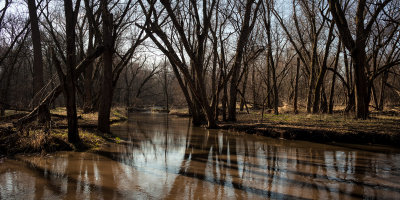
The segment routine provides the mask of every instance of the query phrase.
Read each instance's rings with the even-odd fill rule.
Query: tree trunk
[[[334,22],[331,22],[331,23],[328,36],[328,40],[325,47],[325,52],[322,65],[321,66],[320,73],[319,73],[315,87],[314,96],[313,109],[313,113],[318,113],[319,111],[319,107],[321,90],[324,80],[327,69],[327,64],[328,56],[330,51],[330,47],[333,40],[333,34]]]
[[[5,116],[5,109],[3,105],[1,103],[0,105],[0,116]]]
[[[347,113],[351,111],[354,111],[355,105],[354,87],[353,82],[352,70],[351,66],[352,64],[352,60],[349,65],[349,61],[345,47],[343,43],[343,45],[344,51],[343,49],[344,55],[343,54],[345,69],[346,76],[346,80],[349,86],[349,87],[347,90],[347,102],[345,110],[346,114]]]
[[[381,85],[380,96],[379,100],[378,109],[379,111],[383,111],[384,107],[385,94],[385,90],[386,82],[388,78],[388,71],[385,71],[383,74],[383,75],[381,79]]]
[[[226,83],[223,87],[223,91],[222,104],[222,113],[223,121],[227,121],[227,103],[228,99],[227,97],[228,95],[227,90],[227,86]]]
[[[32,34],[31,34],[33,46],[34,59],[33,62],[33,90],[35,95],[38,95],[41,91],[44,85],[43,82],[43,63],[41,41],[39,28],[38,21],[37,12],[36,14],[37,9],[35,4],[35,0],[28,0],[28,7],[30,20],[31,30]],[[50,120],[50,112],[47,105],[42,105],[39,110],[38,115],[38,122],[42,124]],[[41,102],[41,99],[33,98],[37,100],[33,102],[34,107]],[[41,95],[37,96],[38,97]]]
[[[370,86],[372,90],[373,91],[371,91],[373,96],[372,97],[374,101],[375,107],[376,110],[379,111],[379,105],[377,97],[377,96],[376,92],[377,94],[373,81],[372,83],[371,81]]]
[[[107,1],[103,0],[102,5],[103,31],[103,41],[105,49],[103,55],[103,67],[101,91],[99,106],[98,113],[98,125],[97,129],[102,132],[106,133],[110,133],[110,115],[113,93],[113,75],[112,71],[113,63],[113,50],[114,44],[113,46],[112,25],[112,16],[109,12],[107,6]]]
[[[295,83],[294,94],[293,106],[294,108],[294,113],[297,114],[298,112],[297,102],[298,96],[298,87],[299,77],[300,63],[300,59],[298,56],[297,60],[296,75]]]
[[[168,76],[167,64],[165,60],[164,63],[164,90],[166,105],[166,109],[168,113],[169,111],[169,100],[168,85],[169,84],[168,82],[168,78],[167,74]]]
[[[245,66],[245,71],[242,87],[242,93],[243,97],[241,98],[240,107],[240,111],[243,111],[244,110],[244,106],[246,102],[245,101],[245,96],[247,87],[248,75],[248,66]]]
[[[272,108],[271,97],[271,92],[269,91],[272,91],[270,82],[271,83],[270,79],[271,75],[270,76],[271,72],[271,69],[269,63],[268,65],[268,61],[269,55],[267,55],[267,65],[266,63],[267,70],[266,68],[267,72],[267,79],[266,86],[267,92],[266,107],[267,109],[271,109]]]
[[[86,113],[93,111],[92,102],[92,95],[93,91],[92,86],[93,82],[92,80],[93,66],[93,62],[91,62],[86,68],[84,74],[84,89],[83,108],[83,112]],[[89,30],[89,35],[88,50],[87,50],[90,55],[94,50],[93,43],[93,31]]]
[[[200,103],[195,99],[193,99],[193,106],[191,110],[192,110],[192,118],[193,118],[192,122],[194,126],[200,126],[206,124],[207,122],[206,116],[203,111]]]
[[[355,41],[347,23],[345,12],[342,9],[341,4],[337,1],[328,0],[330,9],[329,9],[335,21],[336,21],[338,30],[343,43],[350,53],[354,63],[355,94],[356,112],[356,118],[361,119],[368,119],[369,109],[371,83],[367,76],[368,62],[367,64],[366,48],[367,42],[372,29],[373,25],[378,17],[390,0],[383,2],[376,7],[371,15],[370,19],[366,22],[366,17],[367,1],[363,0],[359,0],[358,3],[355,16]]]
[[[50,112],[47,105],[45,104],[39,106],[38,115],[38,123],[44,124],[45,123],[50,121],[51,117]]]
[[[314,35],[313,39],[312,48],[311,62],[310,66],[311,66],[310,70],[309,79],[308,92],[307,101],[307,105],[306,110],[307,108],[307,113],[310,113],[311,111],[312,105],[313,101],[312,103],[313,92],[315,84],[315,67],[317,60],[317,36]]]
[[[255,21],[259,6],[261,5],[261,1],[258,2],[254,12],[252,8],[254,0],[247,0],[245,7],[245,11],[241,29],[239,37],[237,42],[235,58],[232,68],[233,71],[230,86],[230,93],[229,97],[230,97],[229,103],[228,114],[228,121],[237,121],[236,114],[237,90],[238,83],[239,79],[239,74],[241,66],[243,54],[244,52],[244,48],[248,40],[248,38],[254,26]],[[251,18],[253,12],[253,20]]]
[[[255,72],[256,69],[254,68],[256,68],[254,64],[253,63],[252,74],[252,88],[253,104],[253,109],[258,109],[257,94],[256,87]]]
[[[328,105],[325,89],[324,84],[322,84],[321,89],[321,98],[320,111],[323,113],[327,113],[328,111]]]
[[[33,63],[33,86],[34,94],[36,94],[42,89],[43,85],[43,63],[41,49],[41,44],[40,33],[39,29],[37,13],[36,14],[37,9],[35,4],[35,0],[28,0],[29,18],[30,18],[31,32],[33,47],[33,52],[34,56]],[[34,106],[35,104],[39,102],[34,102]]]
[[[333,114],[334,100],[335,83],[336,81],[336,73],[338,66],[339,57],[340,53],[341,42],[339,40],[339,43],[337,49],[336,57],[335,57],[334,72],[332,76],[331,86],[329,100],[329,105],[328,112],[329,114]]]
[[[233,121],[233,122],[237,120],[236,117],[236,112],[237,94],[237,86],[239,70],[240,65],[241,61],[237,61],[232,70],[233,70],[233,74],[231,79],[229,97],[230,97],[229,101],[228,112],[228,116],[227,120],[229,121]],[[236,57],[238,57],[237,55]]]
[[[272,71],[272,77],[274,100],[274,114],[277,115],[279,114],[279,109],[278,111],[279,103],[279,95],[277,86],[276,69],[276,68],[272,53],[272,48],[271,29],[271,11],[270,4],[267,4],[267,15],[266,24],[267,40],[268,44],[267,45],[267,64]]]
[[[355,94],[356,114],[356,118],[362,119],[366,119],[368,118],[369,110],[369,104],[370,98],[368,94],[368,81],[365,72],[364,73],[366,64],[367,66],[365,51],[358,54],[357,54],[353,57],[354,63],[355,85]]]
[[[74,70],[76,62],[75,36],[75,31],[76,19],[74,15],[73,6],[72,0],[64,0],[65,15],[66,21],[66,38],[67,42],[66,47],[67,58],[66,62],[67,68],[67,74],[65,78],[64,87],[64,97],[66,105],[67,110],[68,130],[68,141],[72,143],[78,143],[80,140],[78,130],[78,122],[77,118],[75,86]]]

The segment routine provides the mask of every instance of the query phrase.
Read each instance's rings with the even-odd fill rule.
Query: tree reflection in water
[[[20,156],[15,160],[8,160],[0,166],[0,199],[30,197],[38,199],[43,198],[94,199],[147,198],[164,199],[187,198],[221,199],[232,198],[245,199],[280,198],[313,199],[328,198],[332,199],[361,198],[397,198],[400,194],[400,156],[397,152],[379,153],[366,150],[305,142],[280,140],[250,135],[246,135],[219,130],[210,130],[190,127],[190,121],[184,118],[168,117],[168,115],[143,114],[130,116],[130,120],[125,124],[113,127],[113,133],[126,141],[106,147],[96,153],[62,152],[43,157],[29,156]]]

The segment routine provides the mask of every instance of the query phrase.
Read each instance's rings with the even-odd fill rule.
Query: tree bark
[[[240,70],[245,46],[248,40],[248,38],[254,26],[254,24],[259,7],[261,5],[261,1],[258,2],[256,7],[254,11],[253,11],[252,7],[255,0],[247,0],[245,8],[244,21],[243,21],[236,47],[236,51],[234,63],[232,67],[232,76],[230,85],[230,89],[228,115],[228,121],[237,121],[236,114],[237,90]],[[253,20],[251,18],[253,12]]]
[[[77,143],[80,141],[78,129],[77,110],[76,111],[75,77],[74,70],[76,63],[75,33],[76,17],[75,12],[79,12],[76,9],[74,13],[72,0],[64,0],[64,8],[66,20],[66,49],[67,57],[66,55],[67,74],[65,80],[63,89],[64,93],[64,97],[67,110],[68,130],[68,141],[72,143]],[[80,1],[78,0],[77,5]]]
[[[221,103],[222,103],[222,113],[223,121],[227,121],[227,109],[228,105],[227,107],[228,97],[227,86],[226,83],[223,87],[223,95]]]
[[[381,79],[381,83],[380,96],[379,100],[378,109],[379,111],[383,111],[384,107],[385,97],[385,89],[388,76],[388,71],[385,71],[383,74],[382,78]]]
[[[86,68],[84,74],[84,88],[83,107],[83,112],[86,113],[93,111],[92,101],[92,97],[93,89],[92,90],[93,84],[92,76],[93,70],[93,62],[91,62]],[[94,35],[93,36],[92,30],[89,30],[89,34],[88,49],[87,51],[90,55],[94,50],[93,43],[93,39],[92,39]]]
[[[274,114],[276,115],[280,114],[278,109],[279,105],[279,95],[277,85],[276,71],[276,67],[272,53],[272,47],[271,26],[271,2],[267,2],[267,15],[264,14],[264,23],[266,31],[267,37],[267,66],[268,71],[271,70],[272,74],[272,85],[273,89],[274,109]],[[267,82],[269,85],[269,76],[268,74]],[[268,88],[268,98],[270,93]]]
[[[311,63],[310,66],[311,66],[309,72],[309,81],[308,90],[307,101],[307,105],[306,110],[307,108],[307,113],[310,113],[312,108],[313,92],[315,84],[315,67],[317,60],[317,36],[315,35],[313,36],[312,47]]]
[[[333,41],[333,33],[334,23],[332,20],[330,27],[328,36],[328,40],[325,47],[325,53],[321,67],[315,87],[314,96],[313,109],[313,113],[318,113],[319,111],[321,94],[321,90],[325,76],[327,69],[327,62],[331,44]]]
[[[329,100],[329,105],[328,112],[329,114],[333,114],[334,100],[334,95],[336,79],[336,72],[338,67],[339,57],[340,53],[341,41],[339,41],[337,49],[336,57],[335,57],[334,72],[332,76],[331,86]]]
[[[33,105],[36,105],[42,101],[36,98],[40,97],[40,93],[44,85],[43,80],[43,63],[41,41],[40,32],[38,23],[37,8],[35,4],[35,0],[28,0],[28,7],[30,20],[31,30],[31,35],[33,46],[34,59],[33,60],[33,90],[36,101],[33,102]],[[38,123],[44,123],[50,120],[50,113],[47,105],[42,105],[39,110],[38,117]]]
[[[371,82],[367,76],[367,70],[368,65],[367,61],[366,48],[367,41],[373,26],[376,22],[376,20],[380,13],[391,0],[386,0],[376,5],[375,10],[371,14],[369,21],[364,25],[365,21],[367,4],[366,0],[358,0],[358,3],[355,16],[355,25],[356,32],[354,40],[347,21],[345,13],[341,7],[341,5],[338,1],[328,0],[330,11],[337,25],[341,39],[345,47],[350,51],[352,59],[354,63],[355,96],[356,112],[356,118],[361,119],[367,119],[369,114],[369,109]]]
[[[109,12],[107,6],[107,0],[101,0],[102,7],[103,29],[103,43],[104,47],[103,58],[103,67],[101,91],[99,106],[98,113],[98,125],[97,129],[102,132],[106,133],[110,133],[110,115],[113,93],[113,75],[112,71],[113,63],[113,39],[112,32],[113,24],[112,26],[113,21],[112,16]]]
[[[297,102],[298,96],[298,87],[299,77],[300,63],[300,59],[298,56],[297,60],[296,75],[295,83],[294,94],[294,98],[293,103],[294,113],[297,114],[298,112]]]
[[[35,3],[35,0],[28,0],[28,5],[30,21],[31,29],[31,34],[33,46],[33,52],[34,56],[33,63],[33,86],[34,94],[36,94],[42,89],[43,85],[43,63],[41,49],[41,43],[39,27],[38,22],[38,17],[36,12],[37,10]]]
[[[244,79],[243,78],[242,89],[242,95],[243,97],[241,98],[240,105],[240,111],[243,111],[244,109],[245,104],[246,104],[245,100],[245,96],[247,87],[248,75],[249,71],[248,66],[245,66]]]

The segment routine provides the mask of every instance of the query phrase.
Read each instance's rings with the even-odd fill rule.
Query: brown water
[[[192,128],[188,119],[178,118],[160,114],[143,114],[139,115],[131,115],[129,121],[113,128],[112,132],[127,142],[111,145],[96,153],[60,152],[42,157],[36,156],[19,156],[15,159],[0,159],[0,199],[151,199],[263,199],[267,198],[280,199],[363,199],[367,198],[400,199],[400,154],[398,150],[386,148],[372,148],[365,146],[346,146],[318,144],[309,142],[281,140],[217,130],[208,130],[200,128]],[[379,153],[383,149],[385,153]]]

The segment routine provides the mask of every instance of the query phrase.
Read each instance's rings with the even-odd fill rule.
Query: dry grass
[[[105,139],[102,137],[96,134],[96,132],[92,131],[85,130],[83,129],[79,129],[79,136],[81,140],[81,142],[85,145],[87,149],[97,149],[101,147],[105,142]],[[55,129],[51,131],[51,134],[62,139],[67,142],[68,140],[68,130],[66,129]]]
[[[97,126],[98,113],[97,112],[87,113],[83,113],[83,111],[79,109],[77,111],[78,118],[78,122],[80,126],[88,128]],[[112,109],[110,113],[110,119],[111,123],[115,123],[120,121],[124,121],[127,119],[126,114],[126,109],[117,107]],[[67,124],[66,115],[67,115],[65,107],[58,107],[56,108],[51,110],[50,112],[60,117],[61,115],[62,119],[56,119],[58,125],[61,126],[66,126]]]
[[[369,119],[365,120],[355,119],[353,113],[347,114],[338,109],[332,114],[310,114],[305,112],[305,110],[300,110],[300,113],[295,115],[290,107],[281,107],[279,111],[282,114],[276,115],[270,112],[269,113],[264,114],[262,119],[261,111],[252,111],[248,114],[244,112],[240,112],[238,115],[238,123],[256,123],[280,126],[294,126],[306,128],[321,128],[343,132],[352,132],[356,131],[361,132],[386,133],[399,133],[400,129],[400,108],[391,108],[382,112],[372,111]],[[392,114],[388,116],[388,112]]]
[[[18,132],[14,130],[10,129],[2,129],[0,132],[0,155],[12,155],[18,153],[45,153],[57,151],[82,150],[95,150],[100,148],[106,141],[103,137],[99,136],[94,132],[89,131],[81,129],[79,129],[79,134],[81,139],[81,143],[77,145],[74,145],[68,142],[68,134],[66,129],[53,129],[45,132],[41,129],[30,130],[26,130]]]
[[[90,129],[79,129],[79,133],[82,143],[73,145],[68,141],[66,113],[66,109],[62,107],[50,110],[56,116],[53,116],[49,127],[45,128],[32,124],[27,125],[23,129],[18,131],[14,129],[10,120],[3,120],[0,124],[0,155],[12,155],[18,153],[35,153],[50,152],[66,150],[95,150],[100,148],[106,141],[119,142],[119,140],[109,135],[104,135],[99,136],[97,132],[93,130],[97,125],[97,113],[84,113],[80,110],[78,110],[79,121],[79,125],[83,127],[87,127]],[[125,110],[121,108],[112,108],[110,120],[114,123],[115,122],[126,120]]]
[[[113,121],[117,120],[126,119],[126,117],[124,113],[126,113],[125,109],[118,107],[114,108],[112,108],[110,114],[110,120]],[[84,120],[90,120],[88,121],[97,120],[98,114],[97,112],[87,113],[82,113],[84,112],[80,109],[77,110],[77,115]],[[64,107],[58,107],[56,108],[51,110],[50,112],[53,114],[62,115],[60,116],[65,116],[67,115],[66,108]]]
[[[169,114],[174,115],[180,115],[184,116],[189,114],[188,108],[173,108],[172,110],[171,108]]]
[[[18,114],[25,114],[29,112],[24,111],[10,110],[5,110],[5,114],[4,117],[5,117]]]

